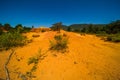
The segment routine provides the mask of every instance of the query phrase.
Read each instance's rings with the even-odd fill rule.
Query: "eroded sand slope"
[[[120,80],[120,43],[115,43],[105,42],[99,38],[93,35],[85,35],[85,36],[75,33],[71,32],[67,32],[61,31],[64,33],[69,37],[69,42],[67,52],[63,53],[51,51],[49,51],[49,40],[53,39],[53,38],[56,33],[57,32],[52,32],[36,33],[28,33],[26,34],[28,38],[33,40],[33,42],[23,47],[21,47],[14,49],[15,51],[15,53],[13,54],[9,64],[8,63],[8,68],[10,72],[10,76],[11,80],[22,80],[21,77],[21,75],[27,74],[25,73],[31,70],[30,69],[34,66],[32,65],[28,65],[28,61],[30,57],[37,55],[37,54],[40,49],[42,54],[45,53],[45,56],[43,60],[40,60],[37,66],[37,68],[35,72],[33,72],[33,75],[36,77],[31,79],[34,80]],[[4,64],[8,56],[11,52],[11,50],[7,51],[0,52],[0,77],[1,79],[5,79]],[[40,34],[40,37],[34,38],[32,38],[32,35],[34,34]]]

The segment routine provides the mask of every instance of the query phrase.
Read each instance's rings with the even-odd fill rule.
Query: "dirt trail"
[[[22,80],[21,77],[24,77],[27,71],[28,72],[34,66],[32,65],[28,65],[28,59],[33,56],[37,55],[38,52],[41,48],[42,52],[42,53],[46,53],[46,55],[44,59],[40,61],[39,62],[37,66],[37,70],[32,74],[36,77],[31,79],[34,80],[120,80],[120,43],[116,43],[105,42],[99,38],[93,35],[82,35],[75,33],[62,31],[62,33],[66,33],[69,38],[68,50],[66,53],[62,53],[52,52],[48,50],[49,48],[49,40],[52,40],[56,32],[52,32],[36,33],[28,33],[26,34],[28,38],[33,40],[33,42],[23,47],[16,48],[15,50],[15,54],[13,55],[11,60],[8,66],[10,73],[11,80]],[[0,79],[5,79],[5,76],[3,66],[6,60],[7,55],[11,52],[9,51],[2,51],[4,52],[0,52]],[[40,34],[40,37],[33,38],[32,35],[35,34]]]

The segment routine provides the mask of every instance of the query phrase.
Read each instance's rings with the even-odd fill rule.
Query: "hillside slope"
[[[57,80],[120,80],[120,43],[113,43],[105,42],[99,38],[93,35],[85,35],[85,36],[75,33],[62,31],[62,33],[66,33],[69,38],[69,42],[67,52],[63,53],[51,51],[49,49],[49,40],[52,40],[55,34],[57,34],[56,32],[48,31],[50,32],[38,33],[29,33],[25,34],[28,38],[33,40],[33,42],[23,47],[19,47],[14,49],[15,51],[15,53],[13,54],[9,64],[8,63],[8,67],[10,74],[10,76],[11,80]],[[29,72],[34,65],[32,64],[28,65],[29,58],[35,56],[39,53],[40,49],[41,50],[41,54],[45,54],[43,59],[39,60],[36,71],[35,71],[32,73],[33,77],[29,78],[25,76],[27,76],[26,73]],[[0,52],[0,80],[5,78],[6,77],[4,69],[4,65],[8,56],[11,52],[11,50],[7,51],[4,51]],[[32,35],[34,34],[38,34],[41,36],[39,37],[33,38]]]

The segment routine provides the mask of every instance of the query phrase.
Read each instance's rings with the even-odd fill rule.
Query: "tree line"
[[[68,28],[64,30],[76,32],[91,33],[100,34],[101,33],[114,34],[120,33],[120,20],[115,20],[117,21],[114,21],[108,24],[74,24],[67,27]]]
[[[99,34],[103,33],[104,35],[104,33],[111,34],[115,34],[120,33],[120,20],[115,20],[117,21],[114,21],[108,24],[73,24],[69,26],[63,25],[62,22],[60,22],[53,24],[54,25],[50,27],[52,30],[60,32],[61,29],[69,31],[77,32],[88,33]],[[1,23],[0,26],[0,34],[4,31],[12,31],[16,30],[20,32],[24,32],[31,31],[29,30],[35,26],[29,27],[24,26],[21,24],[19,24],[14,27],[13,27],[9,24],[7,23],[3,25]]]
[[[120,20],[115,20],[117,21],[114,21],[108,24],[73,24],[69,26],[63,25],[62,22],[59,22],[52,25],[54,26],[51,26],[51,29],[55,31],[59,31],[60,33],[60,29],[62,29],[68,31],[78,32],[89,33],[93,33],[97,34],[104,33],[111,34],[115,34],[120,33]]]
[[[17,31],[21,33],[23,32],[27,32],[30,31],[31,27],[27,27],[22,25],[23,24],[18,24],[14,27],[12,27],[9,23],[1,24],[0,22],[0,34],[2,34],[4,32],[12,32]],[[32,27],[33,27],[33,26],[32,25]]]
[[[63,25],[61,22],[53,24],[53,26],[51,28],[52,30],[60,32],[60,29],[66,30],[67,31],[81,33],[94,34],[98,36],[100,36],[104,37],[104,40],[109,41],[116,42],[120,42],[120,20],[115,20],[117,21],[114,21],[108,24],[73,24],[69,26]]]

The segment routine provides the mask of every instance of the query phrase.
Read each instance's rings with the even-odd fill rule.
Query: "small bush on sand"
[[[65,35],[66,34],[62,35],[58,34],[60,35],[55,35],[54,38],[55,39],[51,41],[50,39],[50,50],[56,50],[58,51],[62,50],[66,50],[66,49],[68,46],[68,37]]]
[[[7,32],[9,33],[4,33],[1,35],[0,36],[0,49],[8,49],[12,47],[21,46],[23,46],[25,44],[26,40],[26,38],[19,33],[17,32]]]
[[[29,65],[33,64],[32,69],[31,67],[30,71],[26,72],[27,77],[31,79],[32,78],[36,76],[33,76],[33,72],[35,72],[37,68],[39,62],[45,58],[46,56],[46,52],[44,53],[42,53],[41,49],[39,49],[38,54],[29,58],[28,62],[28,66]]]
[[[97,34],[95,35],[102,38],[100,39],[107,41],[113,42],[117,43],[115,42],[120,42],[120,33],[116,33],[118,34]]]
[[[45,56],[46,58],[45,54],[47,53],[42,53],[42,50],[40,48],[37,54],[37,55],[30,57],[28,61],[28,65],[33,64],[38,64],[39,61],[44,59]]]
[[[31,63],[37,64],[38,63],[38,59],[35,57],[31,57],[30,59],[29,57],[28,65],[33,64]]]
[[[116,42],[120,42],[120,34],[112,34],[114,35],[110,35],[105,39],[108,41]]]

